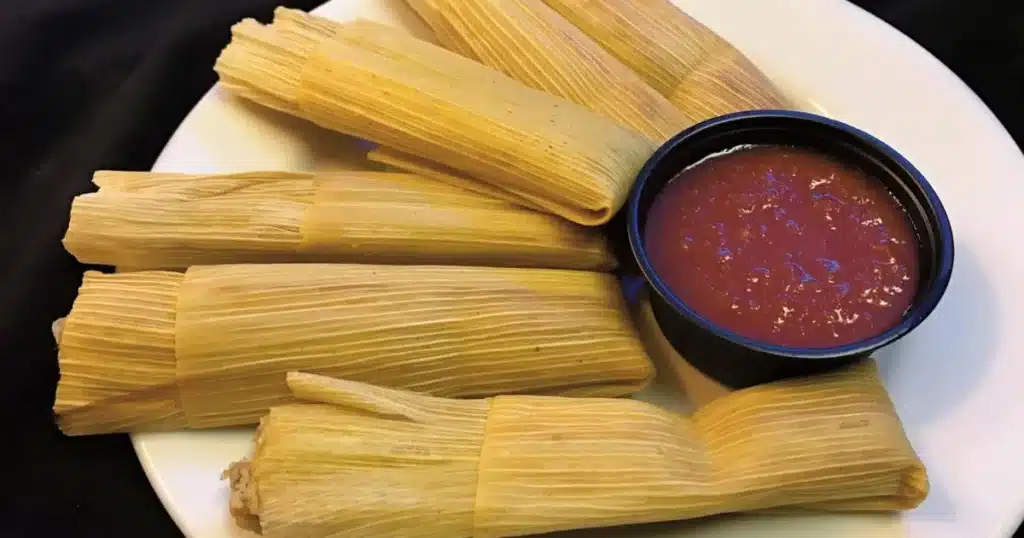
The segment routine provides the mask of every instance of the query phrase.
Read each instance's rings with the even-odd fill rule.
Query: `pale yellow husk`
[[[668,0],[542,0],[600,44],[683,111],[692,123],[720,115],[745,110],[794,108],[792,102],[752,63],[736,48],[695,19],[682,12]]]
[[[485,183],[467,176],[456,170],[439,163],[420,157],[382,146],[367,153],[367,160],[386,165],[398,170],[426,177],[439,182],[466,189],[497,199],[540,211],[555,213],[558,209],[556,205],[547,204],[544,199],[526,195],[517,194],[503,188]]]
[[[280,197],[295,201],[306,201],[316,193],[314,181],[317,176],[311,173],[276,171],[251,171],[236,173],[216,174],[176,173],[140,171],[99,170],[93,173],[92,183],[98,187],[98,192],[103,194],[126,193],[169,196],[182,200],[208,198],[225,195],[244,195],[256,197]]]
[[[519,191],[508,190],[476,180],[448,166],[390,148],[380,147],[367,153],[367,160],[385,165],[394,169],[432,179],[438,182],[466,189],[523,207],[555,214],[560,212],[559,206],[543,198]]]
[[[252,265],[192,267],[185,274],[152,271],[114,274],[87,273],[78,297],[60,332],[60,378],[54,407],[64,432],[72,435],[109,432],[211,427],[255,423],[269,407],[291,401],[283,379],[287,371],[301,370],[446,396],[480,396],[504,393],[530,393],[619,396],[637,391],[648,383],[654,372],[622,298],[617,281],[612,275],[579,271],[474,267],[318,264]]]
[[[232,485],[232,510],[239,522],[275,537],[333,536],[387,538],[495,538],[585,528],[693,518],[722,513],[793,506],[833,510],[905,510],[919,505],[928,493],[926,472],[907,440],[872,361],[816,378],[764,385],[730,394],[687,418],[636,400],[503,395],[487,400],[447,400],[307,374],[289,373],[287,381],[298,398],[312,403],[275,407],[262,422],[251,457],[225,471]]]
[[[143,269],[183,269],[193,265],[244,263],[343,262],[446,264],[608,270],[616,265],[600,231],[421,176],[379,172],[333,172],[314,175],[273,172],[201,176],[108,171],[96,174],[100,191],[79,196],[73,201],[69,225],[62,243],[80,262]]]
[[[300,12],[279,9],[273,25],[265,26],[249,19],[233,27],[233,39],[215,64],[223,86],[233,93],[267,106],[288,112],[325,127],[363,138],[412,155],[423,156],[507,191],[542,199],[555,213],[580,224],[605,224],[624,202],[635,175],[656,147],[656,143],[639,133],[566,100],[532,89],[486,66],[386,26],[363,21],[330,26]]]
[[[187,425],[174,384],[176,377],[175,339],[176,307],[184,276],[180,273],[155,271],[119,274],[115,277],[106,277],[94,272],[87,272],[72,311],[54,331],[58,341],[60,375],[54,408],[63,430],[72,433],[97,433],[117,431],[178,429]]]
[[[691,124],[682,112],[635,73],[540,0],[405,0],[434,30],[442,45],[488,65],[531,87],[562,97],[634,129],[655,141],[664,141]]]

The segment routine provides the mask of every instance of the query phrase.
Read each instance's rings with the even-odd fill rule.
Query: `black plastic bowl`
[[[876,138],[847,124],[812,114],[788,111],[751,111],[718,117],[689,128],[668,141],[655,152],[637,176],[626,210],[628,239],[634,257],[650,289],[651,305],[656,321],[670,343],[696,369],[725,386],[736,389],[787,378],[827,372],[849,364],[905,336],[930,315],[944,294],[951,276],[954,257],[954,242],[950,223],[940,200],[920,172],[895,150]],[[800,147],[815,150],[858,168],[881,181],[905,208],[918,234],[921,272],[918,292],[900,324],[884,333],[855,343],[829,348],[801,348],[777,346],[744,337],[710,322],[679,299],[662,281],[649,260],[643,239],[648,210],[662,189],[678,172],[712,154],[749,144]]]

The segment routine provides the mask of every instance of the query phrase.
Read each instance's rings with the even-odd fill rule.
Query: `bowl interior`
[[[629,201],[626,218],[630,245],[638,265],[654,292],[690,321],[734,343],[763,352],[802,358],[823,358],[865,352],[892,342],[909,332],[931,313],[948,285],[953,263],[953,238],[948,218],[936,194],[921,174],[895,150],[867,133],[837,121],[810,114],[785,111],[754,111],[719,117],[694,126],[669,140],[654,154],[639,174]],[[818,151],[859,169],[882,182],[905,209],[918,236],[921,275],[918,292],[900,324],[874,337],[856,343],[827,348],[796,348],[772,345],[746,338],[708,321],[673,294],[658,276],[648,258],[643,237],[649,208],[664,186],[681,170],[719,152],[731,150],[746,145],[777,145],[801,147]]]

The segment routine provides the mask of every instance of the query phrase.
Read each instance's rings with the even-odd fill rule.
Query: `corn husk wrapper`
[[[389,538],[496,538],[583,528],[694,518],[722,513],[792,506],[834,510],[902,510],[916,507],[928,493],[926,471],[910,446],[871,361],[821,377],[759,386],[726,396],[685,417],[642,402],[625,399],[577,399],[536,396],[503,396],[477,401],[446,400],[306,374],[290,373],[287,382],[297,397],[313,403],[276,407],[263,419],[250,460],[234,464],[225,474],[232,484],[232,511],[242,525],[259,528],[270,537],[329,536]]]
[[[550,212],[553,208],[546,208],[544,200],[533,196],[517,194],[472,178],[454,169],[427,159],[385,147],[379,147],[367,153],[368,161],[384,165],[403,172],[415,174],[442,183],[471,190],[480,194],[516,205],[544,212]]]
[[[231,42],[218,59],[216,69],[226,89],[249,100],[302,117],[321,125],[413,155],[420,155],[512,193],[540,198],[552,212],[582,225],[605,224],[624,202],[636,174],[656,147],[655,141],[566,100],[533,89],[479,63],[389,27],[365,21],[327,25],[318,18],[290,10],[279,10],[272,25],[266,27],[250,19],[235,25]]]
[[[687,15],[667,0],[542,0],[605,48],[683,111],[690,121],[697,122],[720,115],[744,110],[793,108],[793,104],[770,80],[737,49],[695,19]]]
[[[194,265],[243,263],[338,262],[446,264],[608,270],[616,265],[600,231],[416,175],[378,172],[333,172],[314,175],[265,172],[205,176],[104,171],[96,176],[100,191],[79,196],[73,201],[69,225],[63,246],[81,262],[144,269],[181,269]]]
[[[202,428],[255,423],[270,407],[291,401],[285,382],[286,371],[301,370],[446,396],[468,397],[508,393],[528,393],[619,396],[638,391],[648,383],[654,372],[623,301],[617,280],[608,274],[561,270],[439,266],[293,264],[271,265],[194,266],[184,273],[153,271],[111,274],[88,272],[71,311],[58,329],[60,375],[54,408],[64,432],[72,435],[110,432]]]
[[[540,0],[405,0],[434,30],[442,45],[492,67],[529,86],[567,99],[640,132],[655,141],[664,141],[690,125],[684,114],[638,75]]]

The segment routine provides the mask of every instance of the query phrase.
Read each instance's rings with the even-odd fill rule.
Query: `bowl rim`
[[[641,272],[651,289],[679,315],[708,333],[749,350],[794,359],[831,359],[868,353],[898,340],[916,328],[934,311],[948,287],[952,274],[955,250],[952,228],[948,215],[937,194],[921,172],[899,152],[878,138],[849,124],[813,113],[783,110],[751,110],[714,117],[691,126],[666,141],[651,156],[638,173],[627,202],[627,230],[630,249]],[[917,295],[899,324],[875,336],[840,346],[815,348],[782,346],[747,337],[712,322],[685,303],[672,292],[654,269],[648,256],[640,228],[640,200],[654,171],[664,159],[679,147],[709,130],[730,123],[742,124],[754,120],[779,119],[815,125],[836,131],[854,139],[863,147],[895,164],[905,181],[913,181],[921,190],[927,200],[925,219],[937,223],[935,233],[940,249],[935,276],[927,289]]]

